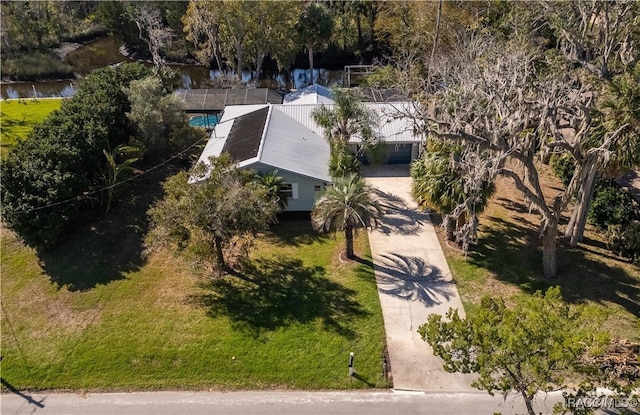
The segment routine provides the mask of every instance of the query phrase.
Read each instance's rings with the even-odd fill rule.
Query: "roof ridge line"
[[[266,142],[267,132],[269,127],[272,114],[273,108],[272,104],[268,103],[267,105],[268,107],[268,111],[263,129],[260,141],[260,143],[257,156],[256,155],[257,161],[261,161],[264,148],[265,140]]]

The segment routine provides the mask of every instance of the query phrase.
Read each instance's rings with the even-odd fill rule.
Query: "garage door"
[[[411,162],[412,144],[387,144],[387,164],[408,164]]]

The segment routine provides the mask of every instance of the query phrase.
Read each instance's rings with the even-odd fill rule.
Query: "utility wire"
[[[166,164],[172,160],[182,155],[205,139],[204,137],[197,141],[178,153],[166,160],[146,170],[141,173],[111,185],[74,197],[47,205],[29,209],[14,211],[13,214],[19,214],[28,213],[64,204],[79,201],[88,196],[107,190],[111,189],[138,178]],[[206,137],[207,141],[208,137]]]

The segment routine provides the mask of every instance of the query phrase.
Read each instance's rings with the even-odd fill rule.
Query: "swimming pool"
[[[220,116],[213,114],[207,114],[205,115],[200,115],[192,117],[189,121],[189,124],[194,127],[208,128],[212,128],[219,122]]]

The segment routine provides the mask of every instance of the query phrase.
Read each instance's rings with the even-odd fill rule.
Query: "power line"
[[[68,203],[79,201],[88,196],[90,196],[103,191],[111,189],[133,180],[137,179],[146,174],[166,164],[172,160],[182,155],[205,139],[204,137],[203,137],[183,150],[166,160],[146,170],[141,173],[121,181],[112,185],[106,186],[81,195],[47,205],[29,209],[14,211],[13,214],[20,214],[33,212]]]

